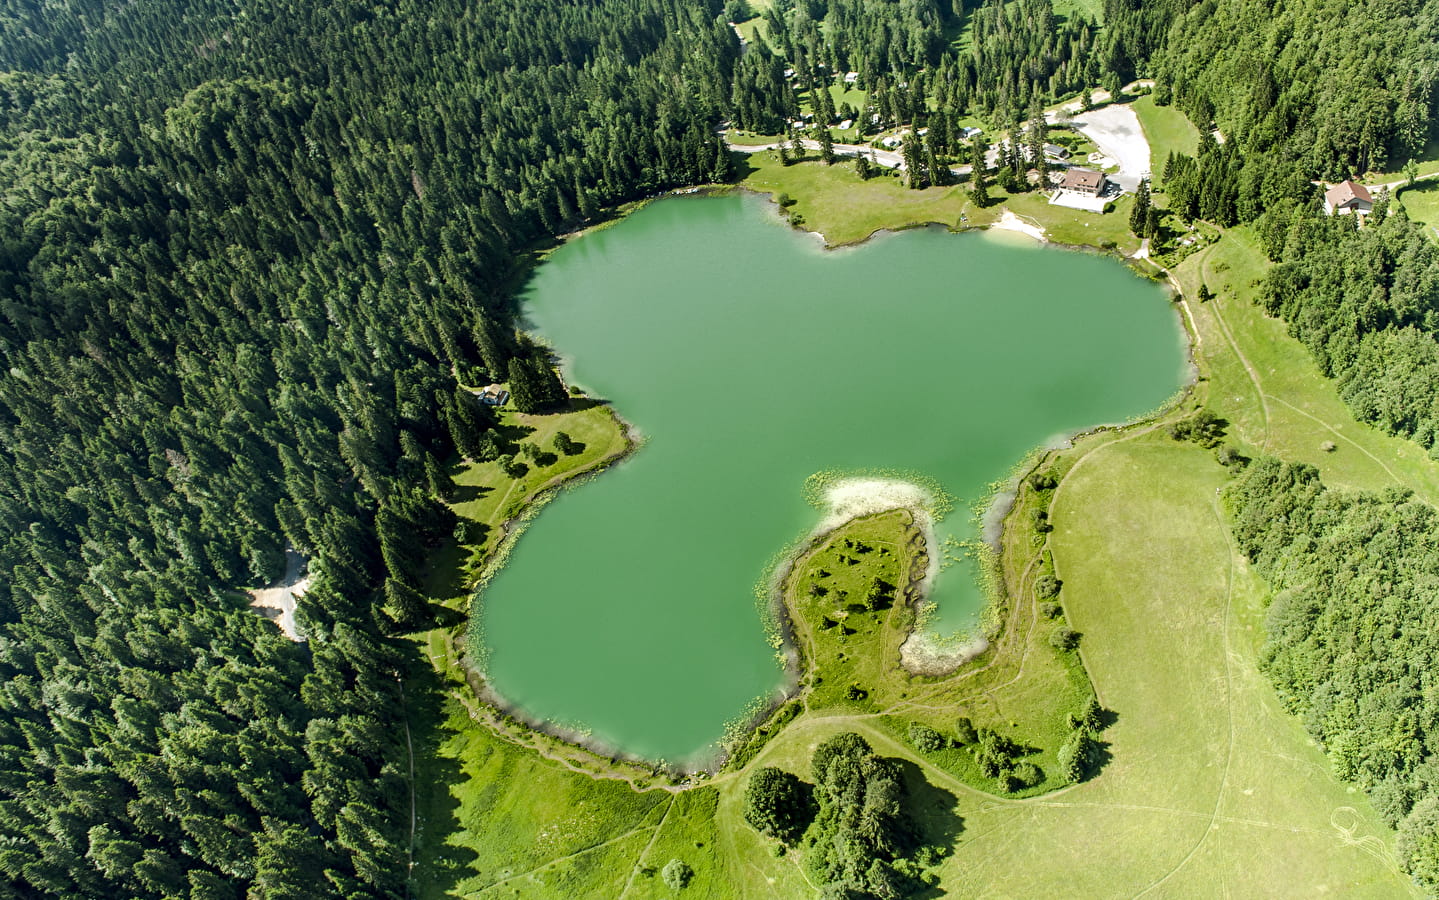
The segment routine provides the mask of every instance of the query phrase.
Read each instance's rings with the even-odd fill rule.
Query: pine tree
[[[1139,237],[1148,237],[1148,218],[1151,202],[1150,190],[1148,180],[1141,181],[1136,194],[1135,201],[1131,214],[1129,224],[1132,233]]]
[[[519,412],[530,413],[537,411],[543,403],[536,384],[536,374],[527,359],[513,358],[508,362],[508,382],[512,401]]]
[[[832,136],[827,125],[822,125],[817,127],[817,135],[820,146],[820,157],[825,165],[832,165],[835,159]]]

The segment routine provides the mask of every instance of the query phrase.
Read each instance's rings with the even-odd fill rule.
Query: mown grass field
[[[1439,240],[1439,181],[1428,181],[1400,189],[1396,195],[1397,205],[1404,209],[1411,219],[1429,226],[1428,232],[1433,237]]]
[[[742,766],[678,796],[657,788],[658,780],[540,739],[482,726],[449,647],[432,640],[428,647],[449,681],[430,693],[440,704],[421,725],[432,749],[420,754],[420,821],[415,870],[416,896],[671,897],[656,873],[670,858],[684,859],[697,873],[684,898],[812,897],[794,854],[781,856],[742,821],[743,788],[755,767],[774,764],[805,777],[815,744],[838,731],[858,731],[882,754],[903,759],[918,822],[930,839],[955,848],[939,868],[936,895],[999,897],[1403,897],[1415,894],[1393,859],[1392,837],[1359,791],[1335,780],[1326,758],[1279,702],[1258,667],[1266,589],[1232,548],[1216,492],[1230,476],[1211,450],[1170,438],[1165,425],[1205,405],[1230,422],[1227,441],[1246,454],[1265,452],[1317,465],[1327,484],[1365,488],[1406,485],[1431,502],[1439,501],[1439,467],[1416,446],[1356,423],[1299,344],[1251,302],[1267,264],[1243,227],[1186,260],[1172,275],[1190,298],[1204,282],[1218,296],[1207,304],[1189,300],[1176,311],[1191,324],[1200,379],[1193,393],[1164,419],[1088,436],[1042,464],[1060,480],[1054,491],[1021,489],[1000,562],[1010,595],[998,638],[989,651],[948,680],[909,678],[892,665],[896,632],[877,617],[846,640],[812,650],[821,674],[866,684],[863,704],[817,686],[808,706]],[[1108,759],[1090,781],[1033,796],[1005,795],[963,765],[962,752],[917,753],[904,736],[909,720],[945,725],[962,713],[1048,748],[1058,718],[1091,684],[1113,720],[1101,736]],[[954,224],[965,198],[951,189],[913,192],[886,178],[863,184],[845,167],[767,165],[757,154],[747,185],[791,194],[808,223],[835,243],[917,220]],[[1034,580],[1050,566],[1062,581],[1062,616],[1082,636],[1077,657],[1049,647],[1050,622],[1033,594]],[[1180,146],[1189,136],[1140,112],[1151,139]],[[970,225],[991,221],[1005,206],[970,212]],[[1032,528],[1034,509],[1047,509],[1051,533]],[[1123,213],[1103,217],[1107,228],[1128,225]],[[1025,197],[1006,202],[1026,217]],[[574,768],[614,776],[599,781]],[[857,642],[880,651],[863,656]]]
[[[1199,135],[1198,131],[1183,113],[1173,106],[1157,106],[1152,94],[1138,97],[1132,105],[1151,148],[1150,159],[1157,181],[1170,152],[1181,153],[1192,156],[1197,153]]]
[[[859,178],[850,159],[826,166],[816,160],[784,166],[774,152],[749,153],[743,187],[777,196],[784,193],[796,201],[791,210],[804,218],[802,228],[820,233],[830,247],[857,243],[880,231],[933,223],[952,228],[983,227],[995,222],[1008,210],[1045,229],[1050,240],[1061,244],[1113,248],[1129,253],[1140,245],[1127,228],[1132,197],[1121,197],[1112,213],[1100,214],[1051,205],[1043,192],[1008,195],[995,185],[989,188],[992,204],[982,209],[973,204],[966,184],[911,190],[894,174],[880,174],[866,181]]]

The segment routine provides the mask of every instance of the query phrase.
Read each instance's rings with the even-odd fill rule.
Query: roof
[[[1061,187],[1068,189],[1098,191],[1104,185],[1105,177],[1102,172],[1080,168],[1072,168],[1067,170],[1061,183]]]
[[[1332,208],[1337,208],[1357,199],[1363,202],[1373,204],[1372,194],[1365,187],[1350,180],[1346,180],[1328,189],[1325,194],[1325,203]]]
[[[1043,145],[1043,151],[1047,154],[1054,156],[1065,157],[1071,154],[1068,149],[1058,145],[1047,143]]]
[[[491,384],[476,392],[482,396],[500,396],[506,392],[503,386],[499,384]]]

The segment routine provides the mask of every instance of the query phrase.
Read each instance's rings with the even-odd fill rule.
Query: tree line
[[[1260,661],[1284,702],[1326,751],[1337,775],[1362,787],[1382,817],[1397,830],[1400,861],[1417,882],[1431,892],[1439,888],[1439,694],[1433,689],[1434,661],[1439,655],[1439,609],[1433,587],[1439,580],[1439,511],[1400,488],[1364,493],[1326,489],[1314,467],[1265,457],[1254,462],[1224,490],[1236,543],[1275,592],[1266,616],[1266,638]]]

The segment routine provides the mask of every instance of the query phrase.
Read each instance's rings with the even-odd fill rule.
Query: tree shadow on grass
[[[408,661],[405,682],[406,711],[413,748],[415,819],[409,896],[447,896],[453,894],[462,880],[473,874],[472,866],[478,857],[471,849],[447,844],[447,838],[461,827],[457,814],[460,804],[450,790],[451,786],[462,782],[464,776],[458,760],[440,754],[441,745],[450,735],[444,703],[445,691],[443,682],[421,654],[415,652]],[[409,815],[405,816],[404,833],[408,844],[410,830]]]
[[[729,151],[732,167],[734,183],[744,180],[759,169],[750,162],[752,154],[738,151]]]
[[[472,502],[493,492],[493,487],[456,483],[451,502],[457,505]]]
[[[953,793],[930,782],[921,768],[910,760],[894,758],[890,761],[898,766],[908,793],[906,808],[920,848],[933,848],[930,852],[936,862],[952,853],[956,842],[964,829],[964,821],[957,811],[958,799]],[[904,896],[923,900],[946,896],[937,885],[916,884],[914,889]]]

